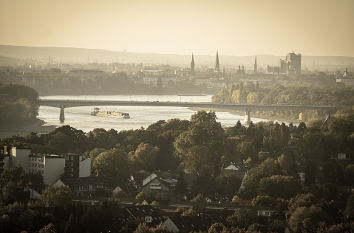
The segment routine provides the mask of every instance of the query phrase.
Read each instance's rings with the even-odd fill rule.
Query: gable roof
[[[181,232],[188,232],[195,231],[206,230],[209,228],[209,224],[208,223],[204,223],[200,217],[198,216],[172,216],[174,217],[170,217],[170,219],[178,229]]]
[[[66,184],[60,179],[59,179],[51,185],[54,187],[61,187],[66,186],[68,185],[64,185]]]
[[[231,164],[225,168],[223,169],[228,170],[232,170],[236,171],[240,169],[233,164]]]
[[[143,183],[143,186],[147,185],[149,183],[156,178],[157,178],[157,175],[154,173],[152,173],[152,174],[148,176],[148,177],[144,179],[142,185]]]
[[[205,210],[207,211],[199,212],[197,216],[174,216],[169,218],[178,229],[180,232],[203,231],[207,230],[212,224],[217,223],[221,223],[226,226],[228,225],[226,220],[228,216],[232,215],[233,211],[231,210],[219,210],[215,211],[209,210]]]
[[[151,217],[149,222],[146,222],[147,223],[150,225],[157,225],[164,221],[164,219],[162,215],[160,213],[158,209],[150,205],[140,205],[136,206],[128,206],[123,209],[124,212],[126,213],[125,216],[130,217],[134,219],[139,220],[143,219],[146,221],[146,217]]]

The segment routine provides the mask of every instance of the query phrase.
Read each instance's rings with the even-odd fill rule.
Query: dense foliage
[[[250,82],[241,82],[236,84],[235,84],[230,88],[220,90],[217,94],[212,97],[212,101],[216,103],[252,104],[291,104],[308,105],[353,106],[354,104],[354,89],[350,87],[340,86],[335,86],[315,87],[311,84],[291,83],[286,82],[282,83],[278,82],[262,84]],[[273,113],[274,115],[278,115],[292,119],[296,119],[300,112],[301,111],[278,111]],[[303,111],[304,118],[307,119],[315,118],[322,115],[326,112]],[[258,112],[264,114],[272,114],[268,112]]]
[[[309,85],[287,84],[283,84],[276,82],[273,84],[262,85],[257,83],[250,82],[240,83],[235,84],[229,89],[224,89],[220,91],[213,97],[213,101],[219,103],[253,104],[292,104],[315,105],[325,105],[342,106],[347,105],[352,106],[354,103],[354,90],[350,87],[338,86],[318,88],[315,88]]]
[[[95,175],[105,178],[112,186],[119,185],[124,188],[131,174],[135,179],[140,181],[153,172],[175,174],[178,181],[174,195],[174,201],[186,200],[196,208],[182,212],[183,216],[196,215],[201,208],[209,203],[216,202],[220,205],[234,208],[234,213],[227,218],[227,226],[217,224],[210,228],[210,232],[243,232],[247,231],[274,232],[282,232],[286,229],[291,232],[344,232],[350,228],[350,221],[354,219],[353,210],[353,181],[354,167],[351,159],[338,159],[338,154],[353,155],[354,149],[354,109],[340,110],[329,121],[317,120],[308,125],[301,123],[297,126],[267,122],[251,124],[247,128],[238,122],[232,127],[223,129],[217,121],[215,113],[201,111],[192,116],[190,121],[175,119],[155,122],[146,129],[123,131],[96,129],[88,133],[66,126],[61,127],[46,135],[33,134],[26,137],[14,137],[3,140],[3,144],[30,146],[34,152],[51,153],[61,153],[74,152],[84,154],[93,159],[93,170]],[[103,232],[120,227],[122,232],[154,232],[164,232],[158,227],[149,228],[145,225],[122,223],[118,212],[106,204],[92,208],[72,206],[68,200],[71,194],[69,190],[59,190],[49,187],[44,191],[40,206],[45,209],[34,209],[27,200],[15,195],[9,200],[11,190],[22,189],[23,183],[19,183],[15,175],[11,175],[7,172],[2,174],[0,181],[3,190],[2,207],[3,221],[7,227],[11,226],[7,232],[12,232],[25,229],[33,232],[39,229],[30,228],[24,220],[22,229],[14,227],[11,220],[17,211],[33,213],[27,217],[38,216],[37,221],[41,221],[40,229],[52,222],[59,233],[75,231],[77,226],[85,227],[86,232]],[[138,194],[126,192],[125,196],[131,195],[139,201],[147,200],[155,205],[168,204],[170,200],[162,197],[152,196],[142,192]],[[243,177],[224,173],[224,169],[231,163],[247,174]],[[196,178],[192,181],[184,180],[184,171]],[[96,225],[92,224],[93,219],[100,219]],[[58,206],[67,206],[60,210]],[[71,230],[64,231],[64,227]]]
[[[37,101],[38,97],[37,92],[33,89],[22,85],[14,84],[0,84],[0,128],[8,128],[16,126],[25,125],[31,123],[33,123],[37,120],[36,117],[38,113],[38,108],[39,106]]]

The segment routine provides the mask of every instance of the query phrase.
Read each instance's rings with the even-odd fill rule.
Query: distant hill
[[[21,65],[27,63],[24,60],[11,57],[0,56],[0,66],[6,66]]]
[[[164,64],[169,64],[183,66],[189,66],[191,57],[190,55],[161,54],[147,53],[136,53],[95,49],[59,47],[34,47],[20,46],[0,45],[0,55],[8,58],[13,58],[23,60],[33,60],[45,63],[51,62],[52,63],[90,63],[94,62],[103,63],[111,62],[126,63]],[[348,68],[354,70],[354,57],[332,56],[303,56],[302,61],[303,70],[334,70]],[[253,69],[254,56],[231,56],[219,54],[221,66],[228,69],[232,68],[236,69],[240,65],[244,65],[246,69]],[[278,65],[280,58],[284,58],[285,56],[263,55],[257,55],[258,66],[264,68],[268,65]],[[215,60],[215,56],[207,55],[201,55],[195,54],[196,67],[204,66],[213,67]]]

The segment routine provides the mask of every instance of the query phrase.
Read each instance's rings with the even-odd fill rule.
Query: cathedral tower
[[[217,50],[216,57],[215,70],[213,71],[217,72],[220,72],[220,68],[219,59],[218,52]]]
[[[193,73],[194,75],[195,69],[194,56],[192,52],[192,58],[190,67],[192,75]]]
[[[254,69],[254,73],[257,73],[258,69],[257,64],[257,57],[255,57]]]

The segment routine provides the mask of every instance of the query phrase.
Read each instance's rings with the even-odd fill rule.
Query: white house
[[[162,227],[167,230],[171,232],[179,232],[180,230],[173,221],[169,218],[168,218],[162,223]]]
[[[345,153],[338,153],[337,156],[338,161],[339,160],[343,160],[350,159],[350,155]]]
[[[257,216],[270,217],[273,215],[274,211],[272,210],[264,209],[259,210],[257,212]]]
[[[154,173],[153,173],[143,180],[143,185],[142,189],[144,193],[159,192],[168,192],[170,191],[167,183],[161,179]]]
[[[39,200],[41,196],[41,194],[39,194],[36,190],[32,189],[29,189],[30,197],[30,199],[35,200]]]

